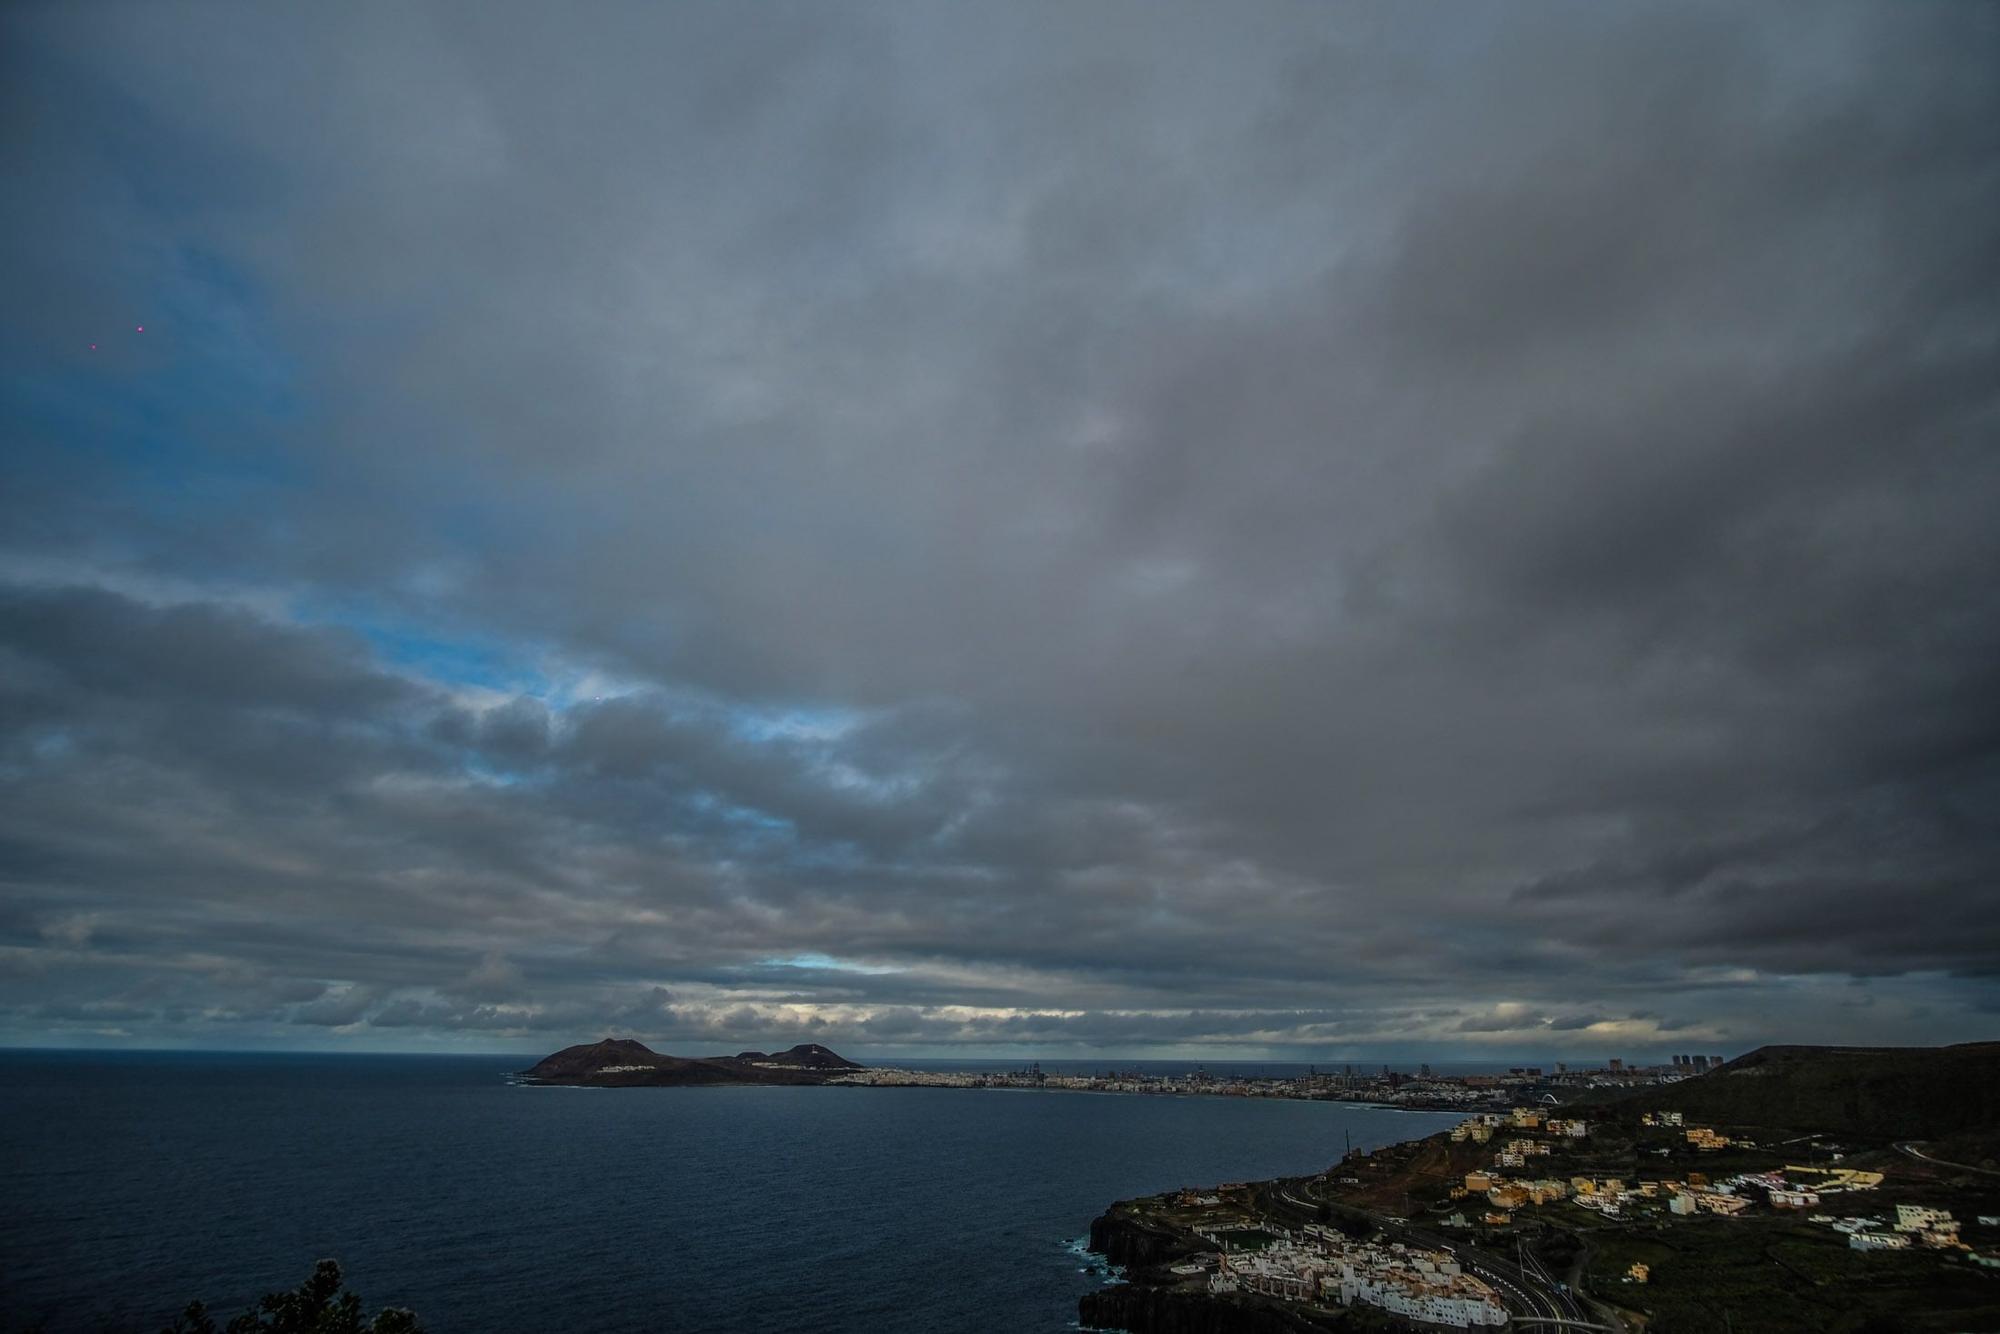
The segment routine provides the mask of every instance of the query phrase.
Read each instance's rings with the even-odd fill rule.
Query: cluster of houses
[[[1754,1147],[1750,1141],[1737,1140],[1708,1127],[1685,1127],[1684,1114],[1676,1111],[1645,1112],[1641,1118],[1641,1125],[1651,1128],[1683,1129],[1686,1143],[1698,1151],[1713,1152],[1732,1147]]]
[[[1207,1280],[1210,1292],[1255,1292],[1287,1300],[1373,1306],[1409,1319],[1458,1328],[1498,1327],[1507,1324],[1508,1314],[1498,1295],[1483,1281],[1463,1271],[1457,1260],[1448,1254],[1393,1243],[1388,1245],[1358,1242],[1331,1228],[1309,1223],[1299,1234],[1279,1228],[1272,1244],[1248,1252],[1227,1249],[1227,1233],[1211,1237],[1225,1246]]]
[[[1452,1188],[1452,1198],[1483,1197],[1492,1208],[1480,1221],[1497,1227],[1511,1222],[1513,1210],[1564,1201],[1612,1217],[1619,1217],[1626,1209],[1644,1200],[1664,1199],[1670,1212],[1681,1216],[1703,1211],[1726,1215],[1737,1213],[1749,1207],[1752,1199],[1738,1193],[1734,1182],[1713,1188],[1701,1173],[1691,1173],[1687,1182],[1651,1179],[1632,1182],[1613,1177],[1572,1176],[1568,1178],[1508,1179],[1488,1171],[1467,1172],[1463,1186]],[[1470,1226],[1463,1212],[1446,1219],[1449,1225]]]
[[[1454,1142],[1489,1143],[1495,1136],[1521,1130],[1538,1131],[1554,1136],[1572,1139],[1583,1139],[1588,1137],[1588,1124],[1581,1120],[1547,1117],[1541,1109],[1527,1107],[1516,1107],[1506,1112],[1492,1112],[1475,1114],[1454,1127],[1448,1137]]]
[[[1843,1168],[1786,1167],[1783,1172],[1743,1174],[1713,1185],[1704,1173],[1689,1172],[1685,1181],[1663,1179],[1628,1182],[1620,1178],[1526,1176],[1524,1170],[1552,1153],[1551,1136],[1582,1140],[1590,1134],[1586,1122],[1548,1117],[1536,1108],[1515,1108],[1511,1112],[1471,1117],[1449,1132],[1452,1141],[1497,1145],[1492,1168],[1467,1172],[1462,1186],[1452,1188],[1452,1199],[1482,1199],[1489,1208],[1479,1220],[1494,1227],[1509,1224],[1516,1209],[1564,1201],[1614,1218],[1643,1201],[1663,1200],[1668,1213],[1685,1216],[1704,1212],[1724,1216],[1739,1214],[1759,1201],[1779,1210],[1817,1208],[1823,1195],[1840,1191],[1872,1189],[1880,1184],[1882,1174]],[[1645,1113],[1645,1125],[1683,1130],[1690,1145],[1702,1150],[1726,1147],[1733,1141],[1708,1127],[1687,1127],[1680,1112]],[[1447,1225],[1472,1226],[1464,1211],[1448,1217]],[[1512,1135],[1512,1131],[1541,1131],[1542,1139]],[[1509,1177],[1508,1168],[1523,1175]]]
[[[1477,1221],[1490,1226],[1508,1225],[1517,1209],[1564,1201],[1615,1218],[1650,1201],[1676,1216],[1741,1214],[1760,1203],[1776,1210],[1813,1210],[1829,1197],[1875,1190],[1883,1181],[1882,1173],[1840,1166],[1786,1166],[1780,1170],[1744,1173],[1714,1183],[1702,1172],[1688,1172],[1685,1181],[1664,1179],[1628,1182],[1620,1178],[1527,1176],[1524,1170],[1551,1154],[1550,1134],[1583,1139],[1590,1133],[1583,1122],[1547,1118],[1534,1108],[1517,1108],[1508,1113],[1474,1116],[1451,1131],[1452,1141],[1494,1145],[1493,1166],[1468,1172],[1450,1192],[1453,1199],[1485,1204]],[[1960,1239],[1958,1223],[1944,1209],[1898,1204],[1893,1225],[1876,1218],[1812,1213],[1811,1219],[1846,1235],[1852,1249],[1866,1251],[1905,1250],[1920,1247],[1959,1252],[1971,1263],[2000,1269],[2000,1256],[1971,1248]],[[1708,1127],[1686,1126],[1681,1112],[1656,1112],[1641,1118],[1646,1126],[1683,1131],[1688,1144],[1703,1151],[1746,1145]],[[1469,1211],[1461,1210],[1443,1220],[1448,1227],[1472,1227]],[[1649,1276],[1645,1265],[1636,1263],[1624,1277],[1627,1282],[1646,1283]],[[1513,1131],[1541,1131],[1544,1138],[1526,1138]]]
[[[1495,1226],[1511,1222],[1511,1211],[1529,1204],[1538,1205],[1568,1198],[1575,1188],[1556,1178],[1509,1179],[1502,1170],[1522,1171],[1537,1159],[1550,1157],[1553,1146],[1548,1138],[1534,1138],[1518,1133],[1525,1131],[1574,1141],[1588,1138],[1589,1125],[1583,1120],[1548,1117],[1541,1109],[1520,1106],[1503,1113],[1483,1113],[1464,1120],[1448,1134],[1453,1142],[1491,1144],[1498,1138],[1492,1169],[1467,1173],[1464,1186],[1452,1188],[1453,1199],[1483,1195],[1492,1208],[1481,1220]],[[1462,1214],[1455,1214],[1446,1222],[1455,1226],[1470,1226]]]
[[[1882,1219],[1870,1217],[1837,1217],[1829,1215],[1813,1215],[1812,1221],[1824,1224],[1847,1236],[1851,1249],[1866,1251],[1904,1250],[1917,1246],[1970,1252],[1971,1248],[1960,1239],[1960,1224],[1949,1211],[1924,1206],[1901,1204],[1896,1207],[1896,1220],[1885,1229]],[[1975,1257],[1986,1264],[1986,1257]]]

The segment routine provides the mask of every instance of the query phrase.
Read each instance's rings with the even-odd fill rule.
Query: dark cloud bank
[[[1027,7],[180,7],[14,6],[4,15],[6,486],[0,489],[0,1041],[543,1048],[619,1030],[691,1050],[813,1038],[866,1052],[1624,1053],[1729,1050],[1770,1038],[1915,1042],[1990,1037],[2000,1008],[2000,375],[2000,11],[1991,6]]]

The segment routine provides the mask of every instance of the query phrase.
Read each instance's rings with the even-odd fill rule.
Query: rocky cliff
[[[1144,1269],[1177,1262],[1199,1251],[1215,1249],[1185,1233],[1147,1222],[1114,1206],[1111,1210],[1092,1221],[1089,1236],[1089,1250],[1106,1258],[1110,1263],[1128,1269]]]

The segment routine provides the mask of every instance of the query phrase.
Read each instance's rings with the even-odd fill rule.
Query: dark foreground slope
[[[844,1071],[863,1068],[818,1044],[801,1044],[781,1053],[744,1052],[732,1057],[686,1058],[656,1052],[632,1039],[606,1039],[599,1042],[568,1047],[543,1059],[521,1075],[528,1083],[601,1087],[663,1087],[758,1084],[819,1084]]]
[[[1140,1283],[1121,1283],[1085,1295],[1079,1302],[1079,1325],[1081,1329],[1127,1331],[1131,1334],[1352,1334],[1396,1328],[1392,1321],[1369,1312],[1313,1309],[1249,1295],[1216,1295],[1168,1289]]]
[[[1648,1088],[1622,1100],[1650,1110],[1677,1110],[1692,1118],[1719,1125],[1797,1129],[1876,1139],[1941,1139],[2000,1128],[2000,1041],[1931,1048],[1765,1046],[1702,1075],[1665,1088]]]

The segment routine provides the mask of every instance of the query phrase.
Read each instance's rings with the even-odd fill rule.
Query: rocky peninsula
[[[608,1039],[572,1046],[550,1055],[518,1076],[526,1084],[591,1087],[672,1087],[742,1085],[814,1085],[828,1083],[836,1076],[865,1068],[818,1044],[804,1043],[775,1054],[747,1051],[731,1056],[691,1058],[658,1053],[633,1039]]]

